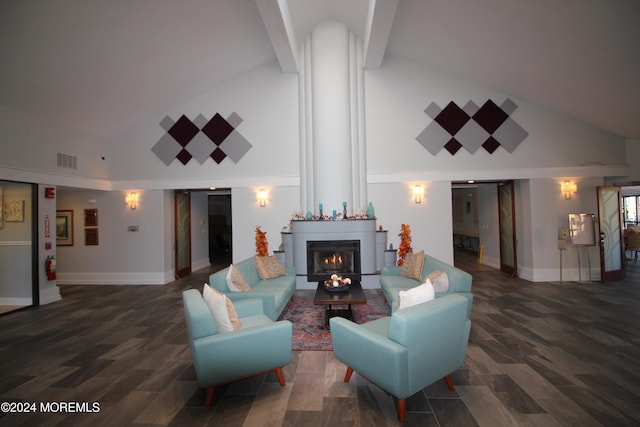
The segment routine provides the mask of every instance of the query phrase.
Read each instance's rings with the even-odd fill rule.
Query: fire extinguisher
[[[47,279],[51,281],[52,280],[56,280],[56,261],[54,256],[49,256],[46,258],[45,265],[45,270],[47,275]]]

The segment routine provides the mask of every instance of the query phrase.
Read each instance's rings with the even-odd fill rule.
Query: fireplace
[[[357,280],[361,279],[360,240],[329,240],[327,241],[307,241],[307,269],[308,281],[312,282],[329,279],[332,274],[339,274]]]

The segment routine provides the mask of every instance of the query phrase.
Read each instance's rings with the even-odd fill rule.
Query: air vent
[[[59,168],[72,169],[77,170],[77,156],[61,153],[57,153],[57,165]]]

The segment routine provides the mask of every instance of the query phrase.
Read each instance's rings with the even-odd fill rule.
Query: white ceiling
[[[256,3],[284,0],[114,0],[92,1],[63,0],[3,0],[0,4],[0,105],[95,134],[108,139],[157,113],[161,113],[259,65],[276,61],[276,55]],[[527,101],[569,115],[625,137],[640,140],[640,1],[630,0],[398,0],[385,54],[405,58]],[[340,20],[365,39],[368,0],[288,0],[288,8],[298,41],[318,23],[327,18]],[[377,0],[378,5],[397,0]]]

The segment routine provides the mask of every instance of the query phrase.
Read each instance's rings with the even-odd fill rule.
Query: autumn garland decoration
[[[258,225],[255,230],[256,232],[255,240],[256,246],[256,254],[259,256],[268,256],[268,243],[266,233],[261,230]]]
[[[399,235],[401,240],[400,245],[398,250],[398,254],[399,258],[397,264],[399,266],[403,266],[405,259],[407,253],[412,253],[411,240],[411,230],[409,224],[401,224],[401,231]]]

